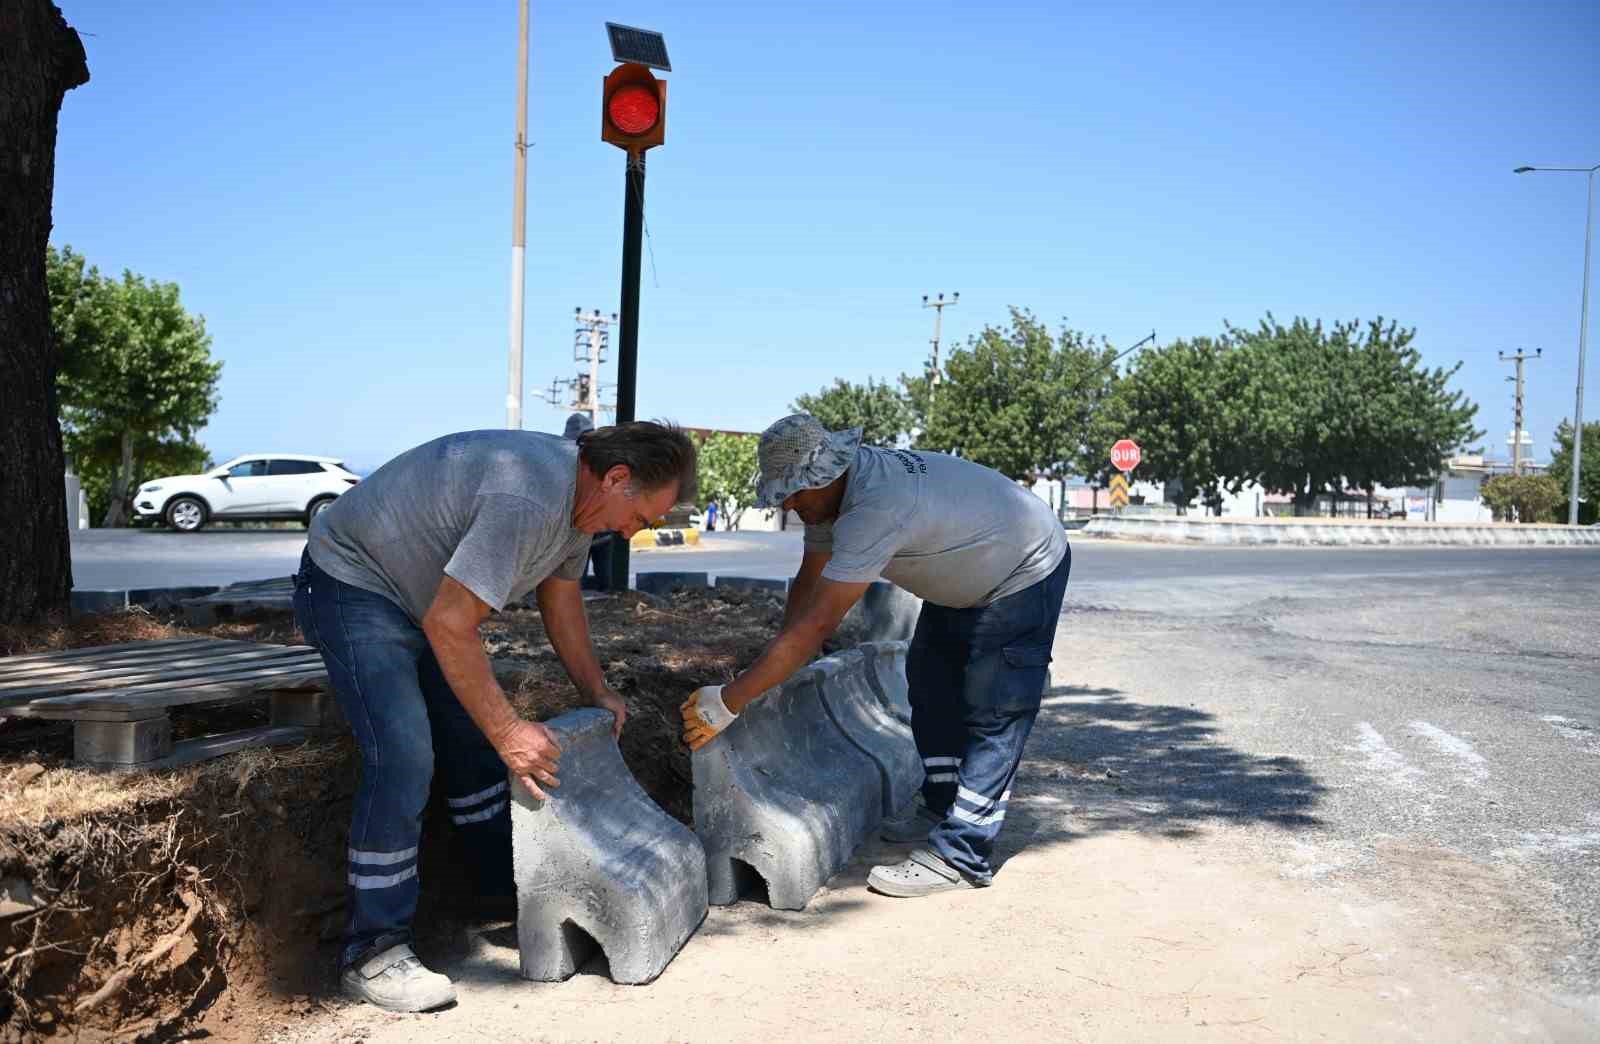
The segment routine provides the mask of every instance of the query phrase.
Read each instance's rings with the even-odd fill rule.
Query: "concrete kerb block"
[[[649,594],[665,596],[678,589],[707,589],[710,585],[710,576],[708,572],[677,571],[643,572],[636,574],[634,589]]]
[[[866,660],[868,680],[883,707],[897,720],[910,726],[912,714],[906,677],[906,661],[909,643],[904,641],[888,642],[863,642],[858,647]]]
[[[702,922],[708,910],[706,855],[694,834],[655,805],[627,769],[611,733],[613,718],[609,712],[586,707],[546,721],[562,748],[559,786],[546,801],[536,801],[516,779],[511,780],[514,872],[518,899],[517,933],[523,977],[537,981],[561,981],[573,975],[599,945],[608,961],[613,982],[638,985],[656,979]]]
[[[813,665],[821,674],[819,688],[824,706],[835,724],[856,747],[872,759],[878,770],[884,816],[890,816],[909,805],[923,783],[924,772],[910,727],[893,716],[881,703],[867,677],[871,668],[863,651],[858,648],[816,661]]]
[[[694,827],[705,847],[710,903],[728,905],[738,900],[741,880],[751,870],[765,882],[770,905],[775,909],[802,910],[821,886],[850,860],[852,853],[882,818],[882,788],[877,764],[843,735],[824,707],[819,687],[823,674],[814,666],[802,669],[788,683],[756,700],[717,738],[692,755]]]
[[[128,590],[81,590],[75,589],[70,592],[69,613],[73,615],[124,611],[128,606]]]
[[[757,578],[738,576],[727,576],[717,575],[715,583],[715,587],[742,590],[756,590],[769,591],[784,595],[787,591],[789,583],[788,579],[762,578]]]

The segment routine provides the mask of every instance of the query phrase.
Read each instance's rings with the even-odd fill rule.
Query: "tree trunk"
[[[126,527],[127,523],[127,509],[128,491],[133,472],[133,437],[131,431],[123,430],[121,437],[121,450],[118,470],[114,478],[107,509],[101,527],[108,528]]]
[[[0,462],[0,501],[8,506],[7,524],[0,526],[0,623],[22,623],[67,608],[72,582],[64,480],[65,466],[55,385],[60,356],[52,335],[45,267],[50,229],[58,113],[66,91],[86,82],[89,76],[82,41],[49,0],[0,0]]]

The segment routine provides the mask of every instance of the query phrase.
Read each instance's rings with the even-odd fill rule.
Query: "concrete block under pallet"
[[[819,687],[825,674],[813,665],[797,673],[788,683],[754,701],[721,736],[692,755],[694,828],[705,846],[711,903],[722,905],[738,900],[741,881],[753,873],[764,881],[772,908],[802,910],[821,886],[848,862],[853,852],[882,819],[882,782],[877,764],[842,733],[824,707]]]
[[[560,981],[572,976],[597,947],[605,953],[613,982],[643,984],[658,976],[705,918],[708,903],[705,853],[694,834],[655,805],[630,773],[611,734],[613,715],[597,709],[580,709],[545,722],[561,743],[560,785],[546,801],[536,801],[518,781],[512,780],[513,863],[518,897],[518,939],[522,976],[537,981]]]

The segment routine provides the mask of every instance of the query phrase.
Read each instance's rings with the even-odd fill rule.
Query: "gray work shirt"
[[[821,575],[825,580],[858,583],[882,577],[933,604],[953,608],[982,607],[1046,578],[1061,562],[1068,546],[1063,528],[1045,501],[992,469],[941,453],[861,447],[849,470],[839,517],[833,522],[805,527],[806,551],[832,551]]]
[[[420,624],[444,575],[451,576],[496,611],[521,598],[552,574],[575,582],[582,576],[591,537],[571,526],[576,492],[578,446],[554,435],[512,430],[486,430],[449,435],[421,445],[393,459],[342,496],[313,520],[307,543],[313,562],[336,579],[390,598]]]

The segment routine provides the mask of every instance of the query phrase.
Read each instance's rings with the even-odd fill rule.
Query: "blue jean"
[[[437,758],[457,849],[473,867],[469,885],[479,897],[512,894],[507,769],[451,691],[425,635],[398,605],[383,596],[336,580],[317,566],[306,553],[295,579],[294,616],[307,642],[321,652],[337,700],[353,732],[361,754],[361,773],[352,813],[348,857],[348,924],[342,963],[348,965],[366,953],[409,940],[418,900],[417,860],[422,822]]]
[[[1047,684],[1052,644],[1071,567],[1071,548],[1049,577],[981,608],[955,609],[924,603],[908,653],[907,674],[914,737],[926,771],[922,792],[927,808],[944,819],[929,833],[929,847],[976,885],[988,885],[994,873],[988,861],[1003,824],[1012,783]]]

